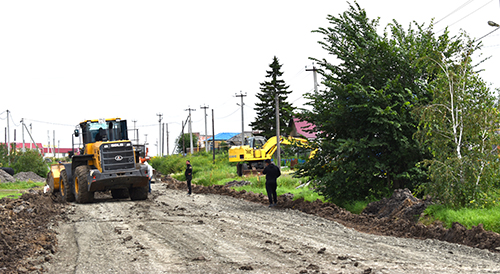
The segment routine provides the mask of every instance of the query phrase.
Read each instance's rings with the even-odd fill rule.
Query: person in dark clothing
[[[187,182],[188,191],[188,195],[191,195],[192,193],[191,181],[192,179],[192,167],[189,160],[187,160],[186,163],[185,177]]]
[[[274,207],[277,203],[277,191],[276,193],[277,185],[277,179],[281,174],[280,169],[275,165],[268,159],[266,159],[265,162],[266,166],[263,171],[262,173],[266,175],[266,189],[270,205],[268,206],[270,207]]]

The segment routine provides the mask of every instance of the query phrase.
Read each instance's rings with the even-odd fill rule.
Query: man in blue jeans
[[[277,179],[281,174],[280,170],[277,166],[272,163],[270,159],[266,159],[265,162],[266,166],[264,169],[262,173],[267,175],[266,176],[266,189],[270,205],[268,206],[270,207],[274,207],[277,203],[277,191],[276,193],[277,185]]]

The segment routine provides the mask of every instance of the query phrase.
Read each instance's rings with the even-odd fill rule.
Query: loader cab
[[[111,119],[87,120],[81,123],[80,122],[80,126],[83,138],[83,143],[86,144],[93,143],[101,141],[105,142],[108,141],[113,141],[128,140],[127,127],[126,120],[117,119]]]

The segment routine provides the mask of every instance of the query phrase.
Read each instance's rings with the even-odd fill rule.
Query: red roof
[[[298,118],[295,118],[294,116],[293,121],[294,124],[298,135],[301,135],[308,139],[312,139],[316,138],[316,132],[310,133],[305,131],[314,130],[315,126],[312,124],[306,121],[302,121]]]
[[[29,143],[25,143],[24,145],[26,149],[42,149],[42,153],[45,154],[49,153],[53,153],[54,149],[53,147],[47,148],[49,147],[43,147],[42,143],[35,143],[37,144]],[[67,153],[69,152],[73,150],[71,148],[57,148],[56,146],[55,151],[57,153]],[[22,149],[23,145],[23,143],[15,143],[16,147],[16,149]],[[74,150],[76,151],[79,149],[75,148]],[[1,144],[3,144],[4,143],[0,143]]]

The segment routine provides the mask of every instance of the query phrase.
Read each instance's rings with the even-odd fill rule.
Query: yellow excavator
[[[53,194],[59,193],[66,202],[89,203],[93,201],[95,192],[110,190],[113,198],[129,198],[133,200],[144,200],[148,198],[149,186],[148,167],[139,161],[140,154],[128,138],[127,125],[126,121],[119,118],[86,120],[79,124],[83,141],[82,146],[76,155],[71,155],[71,163],[60,163],[52,165],[46,180]],[[80,137],[80,131],[75,128],[74,137]]]
[[[262,171],[265,167],[264,162],[267,159],[271,159],[277,148],[277,136],[272,137],[268,140],[262,136],[256,136],[248,138],[248,145],[238,146],[234,146],[229,149],[229,162],[238,162],[237,171],[238,176],[248,173],[257,173]],[[280,136],[280,144],[287,145],[292,145],[308,149],[310,148],[306,139],[300,138]]]

